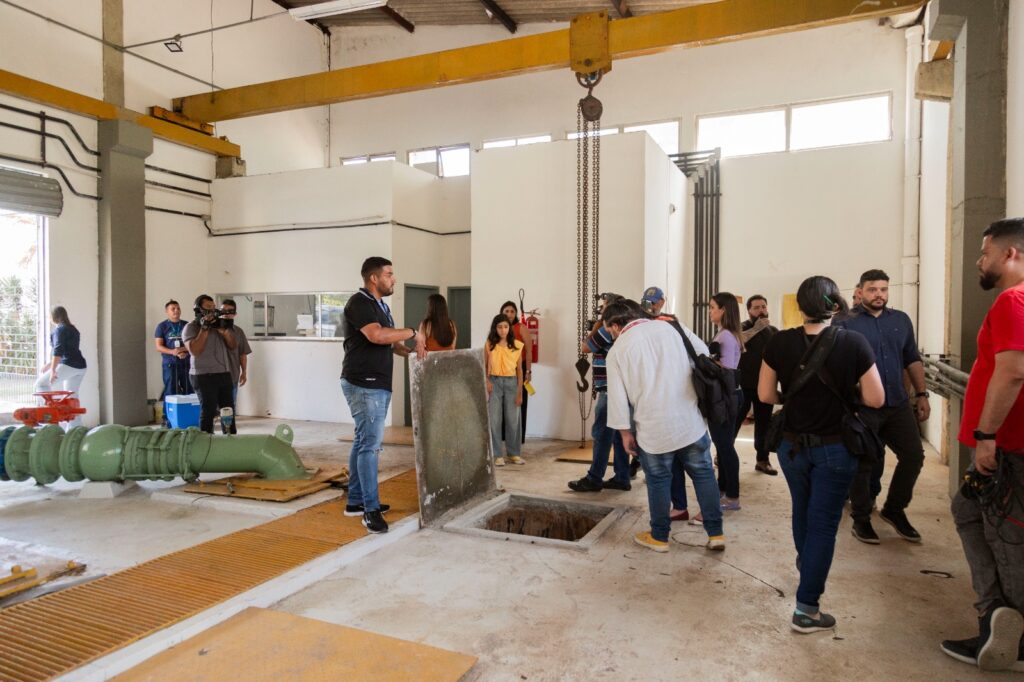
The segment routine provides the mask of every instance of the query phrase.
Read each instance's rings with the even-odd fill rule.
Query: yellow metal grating
[[[51,679],[187,618],[366,535],[359,518],[343,516],[343,500],[333,500],[306,509],[284,518],[234,533],[141,564],[109,576],[0,611],[0,680],[22,681]],[[392,522],[418,512],[415,471],[409,471],[381,483],[381,497],[393,506],[387,517]]]

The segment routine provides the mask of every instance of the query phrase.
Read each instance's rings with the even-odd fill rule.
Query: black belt
[[[784,432],[783,437],[794,446],[794,451],[798,451],[803,448],[812,448],[843,443],[843,439],[841,435],[824,435],[800,433],[788,432]]]

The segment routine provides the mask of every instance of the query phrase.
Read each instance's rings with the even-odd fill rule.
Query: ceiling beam
[[[518,26],[516,22],[493,0],[479,0],[486,10],[506,28],[512,34],[516,33]]]
[[[224,138],[214,137],[182,125],[120,107],[110,103],[0,69],[0,93],[99,120],[127,120],[148,128],[159,138],[219,156],[241,157],[240,147]]]
[[[415,25],[391,7],[386,5],[380,8],[381,12],[386,15],[401,27],[410,33],[415,32]]]
[[[570,67],[569,29],[555,31],[382,62],[176,98],[173,109],[196,121],[212,122],[487,80]],[[869,3],[858,0],[725,0],[613,21],[609,25],[609,46],[612,59],[638,57],[677,48],[702,46],[887,16],[922,7],[926,0],[879,0]]]
[[[611,4],[618,14],[619,18],[629,18],[634,16],[628,5],[627,0],[610,0]]]

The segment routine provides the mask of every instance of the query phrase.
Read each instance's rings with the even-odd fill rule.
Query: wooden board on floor
[[[591,464],[592,460],[593,445],[592,441],[587,441],[583,448],[580,447],[578,442],[566,445],[564,449],[557,452],[555,457],[556,461]]]
[[[309,479],[297,480],[268,480],[257,477],[253,474],[245,474],[204,482],[197,482],[186,485],[183,490],[190,493],[215,495],[274,502],[287,502],[325,489],[334,485],[346,484],[348,480],[348,469],[343,467],[339,469],[319,470]]]
[[[413,431],[412,426],[389,426],[385,428],[382,444],[396,446],[414,446]],[[350,426],[343,434],[338,437],[338,440],[342,442],[352,442],[354,437],[354,427]]]
[[[224,622],[148,660],[114,679],[124,682],[139,681],[150,682],[188,680],[273,680],[277,682],[308,680],[373,680],[378,682],[413,680],[424,682],[459,681],[472,669],[478,659],[464,654],[281,612],[255,608],[249,608]]]

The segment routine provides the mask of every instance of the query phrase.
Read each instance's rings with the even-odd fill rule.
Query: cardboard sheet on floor
[[[465,505],[474,499],[497,494],[488,423],[487,399],[482,352],[478,349],[430,353],[424,361],[410,361],[411,378],[410,383],[421,525],[428,526],[437,524],[447,512]]]
[[[382,444],[394,446],[413,446],[414,442],[413,427],[407,426],[387,426],[385,429]],[[354,426],[348,426],[345,432],[338,437],[338,441],[349,443],[353,441],[354,435]]]
[[[348,484],[348,471],[346,467],[329,470],[317,470],[310,479],[298,480],[268,480],[257,477],[253,474],[244,474],[205,482],[201,481],[188,484],[182,489],[186,492],[205,495],[227,496],[264,501],[287,502],[325,489],[332,486]]]
[[[556,461],[590,464],[592,461],[593,442],[588,440],[583,448],[580,447],[578,442],[567,443],[564,449],[557,452],[555,457]]]
[[[148,660],[114,679],[122,682],[197,680],[274,680],[280,682],[307,680],[373,680],[377,682],[413,680],[424,682],[458,681],[476,664],[476,657],[273,610],[249,608],[230,619]]]

